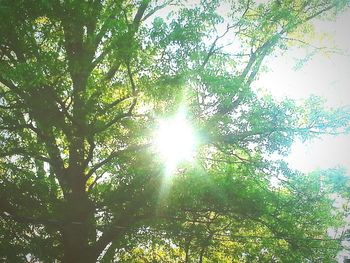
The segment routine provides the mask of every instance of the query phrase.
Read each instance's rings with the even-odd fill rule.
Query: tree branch
[[[151,144],[146,144],[142,145],[138,145],[130,146],[128,148],[121,150],[112,152],[108,157],[98,163],[93,166],[87,174],[86,176],[86,180],[87,180],[99,169],[121,155],[126,153],[129,152],[137,151],[148,148]]]
[[[143,0],[140,5],[133,20],[134,30],[137,31],[141,21],[148,6],[150,2],[150,0]]]
[[[5,151],[1,153],[0,154],[0,158],[5,157],[9,157],[17,155],[26,157],[27,156],[31,157],[35,159],[43,161],[48,163],[53,164],[53,163],[50,158],[42,155],[39,155],[35,154],[32,152],[27,151],[27,149],[23,148],[14,148],[9,151]]]
[[[19,215],[17,211],[10,203],[6,202],[5,198],[1,195],[0,202],[0,217],[5,218],[3,219],[9,218],[19,223],[27,223],[35,225],[55,226],[59,226],[60,225],[59,221],[51,219],[46,219],[30,217]]]
[[[146,14],[145,14],[141,20],[141,22],[147,20],[147,19],[158,11],[162,9],[173,2],[175,1],[173,0],[169,0],[171,1],[167,1],[161,5],[155,7]]]

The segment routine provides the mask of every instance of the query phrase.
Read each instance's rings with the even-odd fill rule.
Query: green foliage
[[[204,262],[331,262],[341,242],[327,238],[327,228],[340,226],[343,213],[333,208],[331,194],[348,198],[348,179],[340,169],[303,174],[292,170],[282,161],[273,161],[271,156],[288,154],[291,145],[296,138],[308,140],[326,133],[349,132],[349,112],[345,109],[324,110],[322,99],[311,97],[302,106],[289,99],[282,101],[255,92],[250,86],[259,74],[265,58],[277,51],[288,47],[288,36],[311,33],[310,20],[316,17],[326,17],[343,10],[347,1],[272,1],[262,4],[244,0],[234,1],[200,1],[200,5],[192,5],[190,1],[82,1],[22,1],[0,0],[0,16],[4,22],[0,26],[0,260],[8,262],[27,262],[27,258],[44,262]],[[183,106],[187,106],[188,116],[200,137],[196,159],[192,164],[182,163],[170,179],[165,177],[165,165],[151,143],[159,119],[172,115]]]

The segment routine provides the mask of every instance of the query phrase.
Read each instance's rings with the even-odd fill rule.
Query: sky
[[[271,92],[277,98],[289,97],[298,100],[304,99],[311,95],[317,95],[326,99],[326,107],[333,108],[350,106],[350,39],[349,35],[350,15],[350,9],[347,9],[344,13],[340,14],[334,21],[328,21],[314,20],[314,24],[317,35],[310,40],[313,46],[321,47],[323,46],[336,47],[339,51],[330,53],[318,52],[311,57],[301,68],[296,68],[298,61],[307,56],[308,52],[301,48],[293,47],[282,55],[267,59],[265,63],[269,70],[262,74],[255,85],[259,88],[265,89]],[[315,140],[304,143],[296,142],[292,147],[291,153],[287,159],[291,167],[305,172],[309,172],[316,169],[325,169],[340,166],[345,167],[350,176],[350,135],[343,135],[339,136],[324,136],[320,139]]]

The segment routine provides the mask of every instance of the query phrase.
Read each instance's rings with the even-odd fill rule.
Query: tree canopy
[[[348,6],[345,0],[290,0],[256,3],[252,0],[216,1],[147,0],[79,0],[27,1],[0,0],[0,149],[0,258],[7,262],[275,262],[332,262],[341,242],[328,237],[327,230],[340,224],[342,216],[332,205],[331,193],[346,196],[348,182],[342,170],[317,171],[308,175],[292,170],[279,156],[286,155],[295,139],[309,140],[323,134],[349,131],[349,113],[343,109],[324,110],[322,99],[312,96],[301,105],[290,99],[278,100],[269,95],[259,93],[252,87],[267,57],[274,54],[281,55],[299,37],[312,31],[311,21],[317,17],[332,18]],[[160,120],[174,117],[182,108],[197,137],[194,160],[181,162],[170,171],[153,142]]]

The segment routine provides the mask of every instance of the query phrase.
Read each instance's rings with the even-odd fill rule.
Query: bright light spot
[[[157,150],[166,164],[167,172],[172,172],[180,162],[187,161],[191,161],[194,156],[194,152],[196,144],[196,137],[193,130],[191,126],[187,120],[184,112],[181,111],[173,118],[160,121],[159,125],[158,130],[155,135],[155,145]]]

